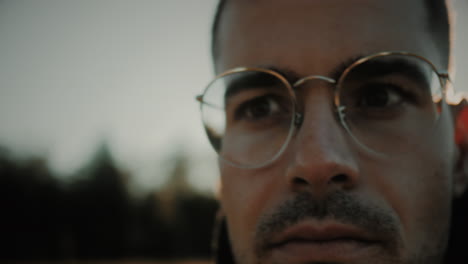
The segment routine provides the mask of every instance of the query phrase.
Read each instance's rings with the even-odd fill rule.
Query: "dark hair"
[[[443,62],[446,67],[450,67],[451,41],[451,23],[450,14],[447,3],[447,0],[425,0],[427,11],[427,18],[429,30],[431,32],[436,45],[440,50],[444,56],[444,61]]]
[[[424,0],[426,5],[428,18],[428,26],[430,31],[434,37],[434,40],[437,46],[442,52],[445,59],[443,62],[446,67],[448,67],[450,62],[451,46],[450,47],[451,39],[451,32],[449,12],[447,5],[446,0]],[[218,57],[220,48],[217,42],[217,38],[221,16],[227,2],[227,0],[219,0],[213,22],[211,36],[211,49],[213,61]]]
[[[219,54],[219,48],[217,44],[217,40],[218,30],[221,18],[222,12],[224,9],[227,0],[219,0],[213,22],[212,26],[211,37],[211,50],[213,62]]]

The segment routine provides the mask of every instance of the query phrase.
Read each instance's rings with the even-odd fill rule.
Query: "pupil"
[[[370,92],[369,93],[365,98],[364,101],[364,105],[374,107],[383,106],[387,105],[389,99],[388,97],[388,93],[383,90],[379,90]]]
[[[251,112],[252,116],[255,117],[259,117],[267,115],[269,112],[269,105],[268,101],[262,100],[260,101],[252,107]]]

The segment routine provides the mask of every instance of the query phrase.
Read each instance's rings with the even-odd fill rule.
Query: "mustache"
[[[398,221],[394,215],[390,211],[369,203],[363,203],[348,193],[340,191],[335,192],[320,200],[314,198],[312,194],[308,192],[299,193],[291,199],[286,201],[279,206],[272,212],[263,216],[260,220],[255,232],[256,250],[259,257],[268,250],[273,236],[283,231],[289,227],[307,219],[313,219],[317,220],[332,219],[342,223],[355,226],[370,233],[382,239],[386,246],[396,250],[401,239],[399,231]]]

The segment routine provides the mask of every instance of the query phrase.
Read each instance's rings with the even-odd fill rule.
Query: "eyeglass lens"
[[[242,166],[255,166],[269,161],[277,154],[288,139],[294,113],[294,99],[291,89],[279,78],[269,73],[254,71],[244,71],[225,76],[214,81],[208,88],[203,98],[204,104],[202,108],[203,118],[206,130],[213,146],[223,159]]]
[[[442,87],[439,77],[428,62],[417,57],[396,54],[372,58],[347,69],[337,83],[335,94],[335,102],[343,111],[344,126],[359,145],[378,153],[393,154],[410,150],[414,144],[420,144],[425,140],[423,135],[428,135],[437,120],[441,110]],[[244,167],[259,167],[272,161],[279,156],[290,138],[294,129],[295,102],[306,98],[296,98],[290,85],[271,72],[254,70],[245,70],[226,74],[214,80],[207,88],[203,96],[202,107],[203,120],[209,140],[222,159],[234,165]]]
[[[440,108],[437,104],[437,98],[441,98],[442,90],[441,84],[438,76],[429,63],[416,57],[401,55],[390,55],[373,58],[352,68],[340,79],[337,92],[339,104],[345,107],[345,122],[351,133],[362,145],[378,153],[389,154],[389,155],[409,151],[417,144],[421,144],[426,141],[439,115]]]

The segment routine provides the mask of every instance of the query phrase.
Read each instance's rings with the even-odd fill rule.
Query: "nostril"
[[[304,179],[299,177],[295,177],[293,181],[295,185],[308,185],[308,182]]]
[[[303,191],[307,190],[309,191],[313,190],[318,193],[322,193],[338,189],[347,190],[352,189],[355,184],[354,180],[352,176],[346,173],[341,173],[328,177],[320,177],[320,175],[316,175],[308,177],[304,177],[298,176],[291,178],[290,184],[294,191]]]
[[[338,174],[331,178],[330,183],[344,183],[348,181],[348,176],[344,174]]]

